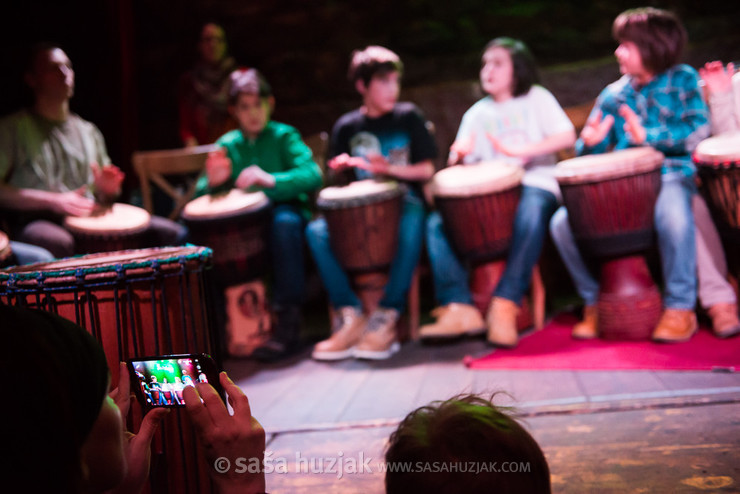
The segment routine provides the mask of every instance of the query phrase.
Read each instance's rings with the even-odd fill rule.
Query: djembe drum
[[[317,207],[325,217],[330,235],[330,245],[340,264],[350,273],[366,311],[370,311],[377,306],[387,279],[387,271],[394,258],[398,242],[398,232],[402,208],[404,189],[396,182],[388,181],[362,180],[353,182],[346,186],[328,187],[321,190],[317,199]]]
[[[737,254],[737,248],[740,243],[740,132],[733,132],[708,138],[698,144],[693,156],[701,182],[700,190],[708,206],[724,242],[729,264],[736,277],[740,280],[740,259]]]
[[[524,171],[521,167],[501,162],[495,161],[469,165],[455,166],[443,169],[435,174],[432,181],[432,192],[436,206],[442,216],[444,227],[457,253],[473,265],[470,286],[474,302],[482,314],[486,313],[492,294],[505,268],[505,257],[511,243],[514,219],[521,195]],[[529,314],[527,309],[520,314]]]
[[[131,357],[189,353],[212,353],[216,348],[210,328],[205,291],[204,269],[211,263],[211,250],[203,247],[171,247],[95,254],[15,267],[0,271],[0,303],[24,306],[53,312],[80,325],[96,337],[103,346],[114,383],[130,376],[119,376],[119,362]],[[151,490],[158,492],[198,493],[211,492],[208,470],[209,466],[200,452],[186,414],[181,411],[171,414],[163,421],[160,435],[155,439]],[[132,408],[132,419],[136,430],[142,417],[138,405]]]
[[[63,225],[75,237],[75,253],[80,254],[87,254],[114,251],[133,249],[142,247],[145,234],[150,224],[151,216],[145,209],[122,203],[115,203],[102,208],[91,216],[68,216],[64,218]]]
[[[664,157],[660,152],[648,147],[639,147],[605,154],[584,156],[562,161],[556,167],[556,177],[560,186],[574,236],[585,255],[600,260],[600,291],[598,301],[599,334],[603,339],[648,340],[660,317],[662,310],[661,295],[653,280],[642,252],[653,244],[654,232],[654,210],[661,184],[661,167]]]
[[[189,228],[192,242],[196,244],[210,247],[213,251],[214,273],[221,284],[230,285],[247,282],[265,274],[269,265],[268,240],[271,212],[271,203],[263,192],[245,192],[238,189],[232,189],[227,193],[202,196],[187,203],[182,212],[182,219]]]

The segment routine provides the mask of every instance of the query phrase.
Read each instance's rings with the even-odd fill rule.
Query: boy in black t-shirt
[[[348,76],[364,101],[361,107],[340,117],[333,129],[330,141],[328,166],[335,172],[349,171],[353,180],[369,178],[387,178],[408,184],[400,224],[397,250],[379,306],[366,319],[362,313],[361,302],[353,290],[348,276],[331,249],[326,221],[322,217],[308,225],[307,240],[337,316],[332,325],[332,337],[315,345],[313,357],[319,360],[338,360],[350,357],[385,360],[399,349],[396,325],[399,316],[405,309],[407,291],[421,252],[425,215],[421,184],[432,177],[437,149],[429,124],[414,104],[398,102],[402,69],[402,63],[396,54],[384,47],[370,46],[353,54]]]

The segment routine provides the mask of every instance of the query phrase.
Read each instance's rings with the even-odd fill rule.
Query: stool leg
[[[412,341],[418,340],[418,335],[420,323],[420,298],[419,279],[420,277],[418,265],[413,274],[408,292],[407,310],[409,329],[409,336]]]
[[[532,274],[531,287],[532,308],[535,331],[544,328],[545,314],[546,290],[542,279],[539,265],[538,264],[534,266]]]

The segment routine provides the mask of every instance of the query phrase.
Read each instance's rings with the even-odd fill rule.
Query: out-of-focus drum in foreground
[[[560,162],[556,167],[556,177],[560,186],[573,234],[587,257],[595,257],[601,261],[601,278],[598,305],[600,336],[606,339],[648,339],[660,317],[662,309],[661,297],[641,252],[652,244],[654,235],[654,209],[661,183],[661,167],[664,156],[659,152],[647,146],[597,155],[588,155]]]
[[[212,353],[215,349],[207,311],[203,271],[211,261],[211,250],[203,247],[170,247],[95,254],[15,267],[0,271],[0,303],[30,307],[55,313],[80,325],[96,337],[103,346],[114,383],[129,376],[119,376],[119,362],[132,357],[189,353]],[[211,492],[207,463],[198,448],[185,414],[173,413],[162,424],[162,434],[156,439],[152,474],[154,491],[192,493]],[[136,406],[132,417],[137,427],[142,412]]]
[[[8,236],[4,232],[0,231],[0,267],[6,266],[9,261],[12,251],[9,240]]]
[[[346,270],[353,272],[366,272],[387,269],[393,261],[398,243],[398,231],[401,215],[404,190],[397,182],[389,181],[362,180],[353,182],[346,186],[324,188],[320,191],[317,201],[317,207],[324,215],[329,229],[331,246],[339,261]]]
[[[520,167],[500,162],[485,162],[480,164],[455,166],[444,169],[436,173],[432,180],[432,193],[451,241],[460,255],[472,262],[483,262],[495,259],[506,253],[511,242],[514,218],[521,195],[521,186],[524,170]]]
[[[720,230],[730,235],[735,242],[740,241],[740,131],[711,137],[699,143],[693,155],[701,182],[701,190],[704,197]]]
[[[144,236],[150,224],[151,216],[145,209],[122,203],[115,203],[110,206],[102,208],[91,216],[66,216],[63,222],[65,229],[71,232],[75,239],[75,250],[77,254],[86,254],[133,249],[141,247]]]
[[[182,218],[190,231],[191,239],[193,243],[210,247],[213,251],[213,261],[215,273],[220,283],[227,285],[242,283],[261,276],[267,271],[269,254],[267,249],[271,209],[271,202],[263,192],[245,192],[238,189],[232,189],[227,193],[202,196],[189,202],[183,209]]]

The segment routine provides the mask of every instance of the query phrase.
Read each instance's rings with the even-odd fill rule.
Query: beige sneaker
[[[576,339],[592,339],[598,337],[598,309],[597,305],[585,305],[583,313],[583,319],[579,323],[575,324],[572,330],[571,336]]]
[[[487,320],[488,330],[487,339],[490,344],[501,347],[512,348],[516,346],[518,342],[517,317],[520,309],[516,303],[507,299],[499,297],[493,297],[487,316]]]
[[[711,318],[713,331],[718,338],[728,338],[735,335],[740,334],[740,322],[738,318],[738,308],[737,304],[729,303],[718,303],[709,308],[707,312]]]
[[[469,304],[451,303],[444,306],[438,307],[430,313],[437,319],[436,323],[421,326],[419,330],[419,336],[422,340],[426,339],[431,340],[453,339],[465,335],[475,335],[484,333],[486,330],[486,325],[480,313],[477,308]]]
[[[331,337],[316,344],[312,353],[312,358],[324,361],[333,361],[348,358],[352,356],[354,346],[359,342],[365,327],[365,319],[360,310],[354,307],[342,307],[335,311],[332,323],[332,333]]]
[[[399,312],[393,309],[378,308],[370,314],[363,334],[359,342],[355,347],[353,353],[354,357],[359,359],[382,360],[387,359],[395,353],[399,351],[400,347],[397,336],[396,327],[396,323],[399,317]]]
[[[693,310],[675,309],[665,309],[658,324],[653,332],[652,337],[653,340],[667,343],[688,341],[698,329],[697,318]]]

